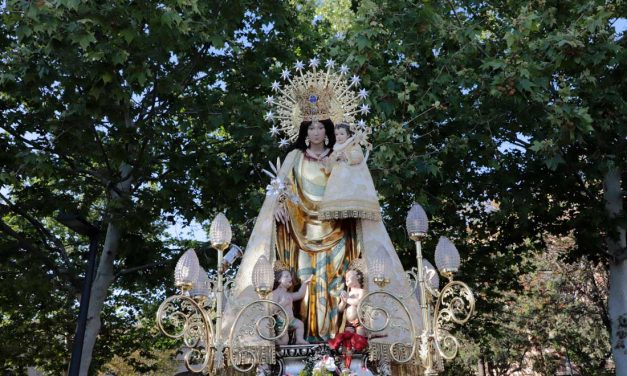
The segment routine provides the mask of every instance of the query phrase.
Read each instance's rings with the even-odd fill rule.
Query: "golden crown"
[[[368,92],[362,88],[356,93],[354,89],[360,84],[360,79],[356,74],[347,80],[349,69],[343,64],[336,72],[334,60],[327,60],[325,64],[325,70],[318,70],[320,62],[316,57],[309,61],[310,72],[303,72],[304,66],[303,61],[297,61],[294,68],[297,73],[293,75],[288,69],[283,69],[281,76],[285,83],[284,87],[277,81],[272,82],[272,91],[276,93],[276,98],[272,95],[267,97],[266,102],[271,108],[265,115],[265,119],[273,123],[270,132],[274,137],[283,132],[284,136],[278,144],[282,147],[287,146],[297,139],[301,123],[305,121],[316,121],[330,119],[334,124],[343,123],[348,124],[356,135],[359,143],[366,146],[369,151],[372,147],[367,141],[367,136],[372,132],[363,120],[357,120],[356,115],[367,115],[370,111],[369,105],[362,102],[367,98]]]

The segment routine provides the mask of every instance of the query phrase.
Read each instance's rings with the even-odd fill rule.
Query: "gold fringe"
[[[335,220],[340,219],[353,218],[371,220],[381,220],[381,216],[379,212],[375,212],[360,210],[334,210],[330,211],[324,211],[320,212],[319,217],[320,220]]]
[[[381,220],[380,208],[377,202],[374,202],[366,200],[334,200],[332,201],[324,201],[318,206],[320,220],[332,220],[350,218],[354,218],[370,220]]]

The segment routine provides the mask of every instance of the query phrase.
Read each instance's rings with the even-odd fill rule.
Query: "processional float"
[[[443,361],[454,359],[461,344],[450,331],[454,325],[466,323],[474,311],[475,299],[467,284],[453,279],[460,266],[460,256],[454,244],[444,236],[439,239],[435,253],[436,270],[422,255],[421,243],[428,233],[428,218],[421,206],[415,203],[407,215],[406,225],[409,236],[415,243],[417,266],[406,272],[400,283],[396,271],[389,270],[389,253],[362,260],[367,273],[362,273],[366,284],[373,286],[359,301],[357,308],[359,324],[367,331],[368,344],[359,360],[351,365],[351,348],[342,344],[336,353],[325,342],[308,345],[277,345],[278,339],[287,334],[289,320],[287,311],[269,296],[275,282],[274,261],[270,251],[256,258],[249,280],[257,296],[241,299],[233,293],[236,282],[232,277],[225,281],[225,268],[239,258],[256,256],[232,246],[225,257],[224,252],[229,249],[232,235],[229,222],[223,214],[218,214],[210,226],[209,237],[212,246],[217,252],[217,266],[211,276],[200,267],[196,250],[187,250],[179,260],[175,269],[175,283],[180,292],[165,299],[158,310],[156,319],[159,329],[168,337],[182,340],[185,365],[189,371],[207,374],[237,374],[241,373],[276,374],[298,373],[302,369],[301,360],[327,353],[310,372],[315,375],[334,374],[389,374],[391,365],[412,365],[424,375],[436,375],[443,370]],[[309,61],[310,72],[304,72],[304,63],[297,61],[294,76],[285,68],[282,73],[286,87],[275,81],[271,88],[279,97],[269,96],[265,102],[274,108],[266,113],[265,118],[273,123],[270,131],[273,136],[285,134],[278,144],[283,147],[293,143],[298,135],[297,125],[303,120],[303,106],[325,106],[334,123],[342,122],[348,124],[356,139],[368,152],[372,149],[367,137],[373,130],[356,115],[367,115],[371,108],[366,104],[359,104],[369,95],[365,89],[354,91],[361,81],[358,75],[348,78],[348,69],[344,64],[335,72],[335,62],[327,59],[324,70],[318,71],[319,60],[315,58]],[[266,191],[267,198],[290,199],[289,183],[279,175],[280,166],[278,162],[269,173],[271,180]],[[447,281],[441,289],[438,271]],[[407,333],[397,341],[392,333]],[[388,335],[393,338],[384,341],[377,340]]]

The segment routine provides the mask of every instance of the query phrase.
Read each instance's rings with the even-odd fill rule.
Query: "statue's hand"
[[[290,232],[288,224],[289,218],[286,208],[282,205],[280,205],[277,209],[275,213],[275,220],[285,225],[287,233],[288,232]]]
[[[313,275],[310,275],[309,278],[307,278],[304,282],[303,280],[303,284],[308,284],[312,281],[313,277]]]

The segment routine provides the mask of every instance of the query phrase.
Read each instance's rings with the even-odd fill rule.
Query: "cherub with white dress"
[[[295,344],[309,344],[304,338],[304,325],[302,321],[294,317],[293,308],[293,302],[303,299],[305,296],[307,288],[312,280],[312,276],[305,280],[297,292],[293,292],[287,291],[292,287],[293,281],[291,272],[286,268],[279,267],[275,272],[275,278],[274,289],[271,294],[270,299],[280,305],[287,312],[288,329],[284,335],[277,340],[277,344],[284,345],[289,343],[289,330],[295,330]],[[282,330],[285,323],[281,320],[277,319],[277,329]]]
[[[342,123],[335,125],[335,134],[336,142],[331,153],[326,162],[325,173],[330,174],[323,197],[319,205],[320,220],[331,220],[347,218],[356,218],[374,220],[381,220],[378,197],[363,153],[358,141],[358,135],[353,134],[349,125]]]

